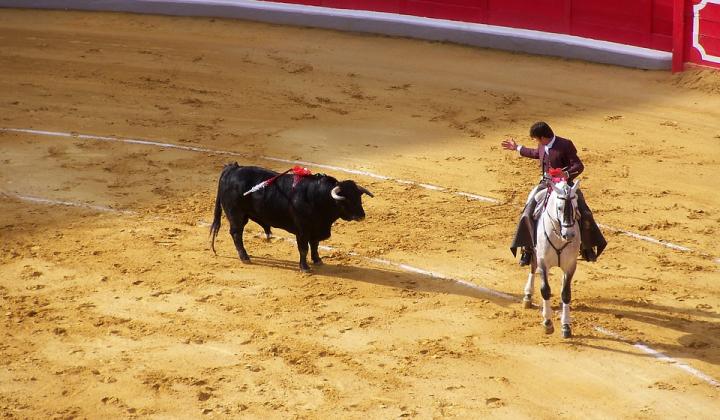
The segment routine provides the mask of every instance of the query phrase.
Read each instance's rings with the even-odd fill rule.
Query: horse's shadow
[[[333,277],[411,291],[420,292],[449,294],[476,299],[484,299],[500,306],[507,307],[520,301],[520,296],[508,293],[512,300],[501,296],[481,286],[476,286],[469,282],[437,277],[419,273],[415,273],[387,268],[376,268],[339,264],[334,264],[331,259],[325,257],[323,265],[313,266],[310,275],[321,277]],[[292,271],[300,274],[298,262],[265,257],[251,256],[251,262],[247,265],[253,265]],[[237,259],[237,257],[222,256],[218,257]]]
[[[720,364],[720,333],[720,322],[702,320],[703,317],[718,320],[720,315],[700,310],[685,309],[653,304],[639,304],[631,300],[598,298],[591,304],[576,307],[572,310],[580,313],[601,314],[615,318],[623,317],[663,328],[674,329],[686,334],[677,340],[677,344],[645,343],[655,349],[673,357],[701,360],[716,365]],[[324,265],[312,267],[311,275],[319,277],[328,277],[339,278],[410,291],[448,294],[486,300],[503,307],[519,307],[522,295],[517,293],[506,293],[511,299],[499,296],[468,283],[449,279],[434,277],[429,275],[396,270],[391,267],[385,268],[366,267],[336,263],[326,256]],[[590,333],[583,335],[576,335],[569,343],[589,348],[626,354],[639,355],[637,350],[624,350],[601,345],[600,342],[619,342],[635,344],[627,339]],[[249,266],[260,266],[300,273],[297,261],[254,256]],[[688,315],[694,318],[691,323],[678,319],[678,315]],[[224,258],[230,258],[237,261],[237,257],[217,255]],[[643,353],[642,357],[652,357]]]
[[[674,330],[683,334],[677,339],[676,344],[663,343],[648,341],[643,343],[669,356],[700,360],[715,365],[720,365],[720,314],[697,309],[681,308],[651,303],[639,303],[631,300],[615,298],[598,298],[590,305],[584,305],[573,310],[580,312],[600,314],[615,318],[624,318],[670,330]],[[609,336],[609,340],[620,340]]]

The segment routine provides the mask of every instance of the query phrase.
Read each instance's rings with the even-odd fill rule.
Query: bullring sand
[[[235,152],[236,157],[147,145],[0,131],[0,238],[0,356],[0,412],[7,418],[112,418],[150,416],[161,418],[441,418],[712,418],[720,408],[720,353],[719,233],[720,197],[716,188],[720,171],[720,82],[716,73],[694,70],[678,75],[411,40],[215,19],[65,12],[0,11],[1,127],[140,139]],[[510,135],[527,144],[527,127],[536,120],[547,120],[561,136],[573,139],[587,168],[582,177],[583,191],[601,224],[688,247],[684,252],[606,229],[610,246],[597,264],[580,262],[573,289],[574,339],[542,335],[539,310],[523,310],[519,301],[526,274],[508,252],[508,244],[522,201],[536,179],[536,163],[500,149],[499,142]],[[248,233],[245,242],[254,264],[241,265],[224,224],[217,243],[218,257],[209,250],[208,229],[220,169],[230,160],[284,170],[291,165],[267,157],[320,163],[446,187],[445,191],[320,168],[311,170],[354,179],[376,195],[365,200],[366,221],[336,223],[324,265],[308,276],[297,271],[297,251],[281,230],[270,243]],[[511,301],[459,283],[372,261],[372,257],[417,267],[514,296]],[[27,200],[31,197],[112,208],[126,213]],[[497,199],[495,204],[452,194],[459,191]],[[559,300],[558,272],[553,271],[554,304]],[[670,363],[648,349],[673,358]]]

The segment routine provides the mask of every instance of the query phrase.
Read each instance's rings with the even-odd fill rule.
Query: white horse
[[[576,192],[579,184],[577,180],[572,187],[563,180],[556,183],[551,183],[552,189],[538,220],[536,233],[537,243],[534,256],[531,261],[531,269],[524,291],[525,295],[523,299],[525,309],[532,307],[532,296],[534,289],[534,275],[537,270],[542,278],[541,294],[543,299],[542,313],[544,330],[546,334],[552,334],[554,330],[552,321],[553,313],[550,302],[551,290],[548,281],[548,270],[553,267],[560,267],[564,273],[561,295],[562,303],[562,336],[569,339],[572,335],[570,323],[571,282],[576,269],[578,252],[580,247],[580,235],[578,223],[579,217]]]

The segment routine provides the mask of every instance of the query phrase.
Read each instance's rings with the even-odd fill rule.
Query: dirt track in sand
[[[244,153],[235,157],[133,144],[0,131],[0,274],[0,413],[8,418],[136,417],[359,417],[712,418],[720,408],[720,387],[632,346],[638,341],[717,380],[720,376],[720,294],[717,238],[720,207],[716,186],[720,169],[720,81],[716,74],[694,71],[681,76],[409,40],[220,20],[101,14],[1,10],[0,15],[0,126],[142,139]],[[526,275],[506,249],[518,210],[535,177],[535,164],[499,149],[500,140],[511,135],[527,143],[526,128],[540,118],[549,121],[559,134],[574,140],[586,165],[582,187],[600,223],[693,248],[687,253],[608,231],[609,248],[597,264],[580,263],[573,291],[574,339],[542,335],[538,310],[523,310],[518,302]],[[358,175],[350,176],[377,195],[364,201],[368,218],[362,223],[338,222],[323,254],[326,264],[307,276],[296,271],[296,248],[279,236],[268,243],[248,234],[246,242],[254,264],[241,265],[224,226],[213,258],[207,238],[217,178],[223,164],[231,160],[285,170],[289,164],[269,162],[262,156],[327,164],[447,187],[446,193]],[[462,284],[371,262],[374,257],[429,270],[515,296],[510,301]],[[111,207],[127,214],[21,200],[18,195]],[[500,204],[469,200],[455,190],[498,199]],[[342,172],[310,168],[346,179]],[[598,327],[620,334],[623,340],[603,333]]]

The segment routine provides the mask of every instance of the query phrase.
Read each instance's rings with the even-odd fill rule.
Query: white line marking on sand
[[[645,344],[641,342],[632,343],[632,341],[626,339],[620,335],[614,332],[598,326],[594,326],[595,330],[603,334],[617,339],[636,348],[637,348],[661,361],[665,362],[694,376],[702,380],[715,387],[720,387],[720,382],[708,375],[681,361],[671,358],[663,353],[651,348]]]
[[[389,260],[371,257],[366,257],[353,252],[347,252],[348,255],[356,256],[368,261],[387,266],[393,266],[405,271],[410,272],[457,283],[465,287],[469,287],[482,293],[513,301],[514,297],[503,292],[477,285],[471,282],[451,277],[405,264],[393,262]],[[659,360],[666,362],[716,387],[720,387],[720,382],[708,375],[683,362],[679,361],[651,348],[643,343],[632,343],[616,333],[599,326],[593,326],[597,331],[631,345],[653,356]],[[114,212],[119,214],[136,215],[136,212],[125,210],[119,210],[104,206],[93,205],[86,203],[56,200],[5,192],[0,191],[0,194],[17,198],[23,200],[41,204],[60,205],[96,210],[102,212]],[[325,250],[343,251],[334,247],[324,245],[320,247]],[[196,225],[205,227],[210,224],[204,221],[198,221]],[[295,242],[292,238],[284,237],[278,237],[287,242]],[[174,222],[173,219],[168,218],[167,221]]]
[[[600,227],[629,236],[633,238],[653,243],[667,247],[673,249],[680,251],[687,252],[695,252],[690,248],[679,245],[662,240],[628,231],[621,229],[602,224],[598,224]]]
[[[0,128],[0,131],[21,133],[91,140],[123,142],[124,143],[154,146],[214,154],[249,157],[249,155],[236,152],[173,144],[140,139],[135,139],[81,134],[30,129],[12,128]],[[448,188],[414,181],[393,178],[369,172],[306,161],[285,159],[266,156],[260,156],[259,158],[270,161],[302,165],[327,169],[389,181],[405,184],[415,185],[423,188],[440,192],[449,192]],[[712,258],[708,253],[696,250],[662,240],[602,224],[597,224],[601,227],[640,240],[652,243],[683,252],[695,253]],[[500,200],[493,198],[465,192],[453,193],[473,200],[499,204]],[[720,258],[712,260],[720,265]]]
[[[198,147],[178,145],[174,144],[140,139],[100,136],[63,132],[14,128],[0,128],[0,131],[21,133],[88,140],[107,141],[112,141],[126,143],[178,149],[182,150],[215,154],[245,157],[250,157],[250,155],[236,152],[221,150]],[[399,180],[387,176],[375,174],[370,172],[306,161],[285,159],[267,156],[259,156],[258,158],[265,160],[321,168],[388,181],[394,181],[403,184],[409,184],[416,185],[422,188],[438,191],[445,191],[447,188],[413,181]],[[472,194],[467,194],[468,198],[495,203],[501,202],[496,199]]]
[[[49,199],[41,197],[11,193],[2,191],[0,191],[0,195],[10,196],[22,200],[41,204],[58,205],[88,209],[103,212],[108,212],[132,215],[136,215],[137,213],[133,211],[115,209],[110,207],[90,204],[86,203],[68,201]]]

